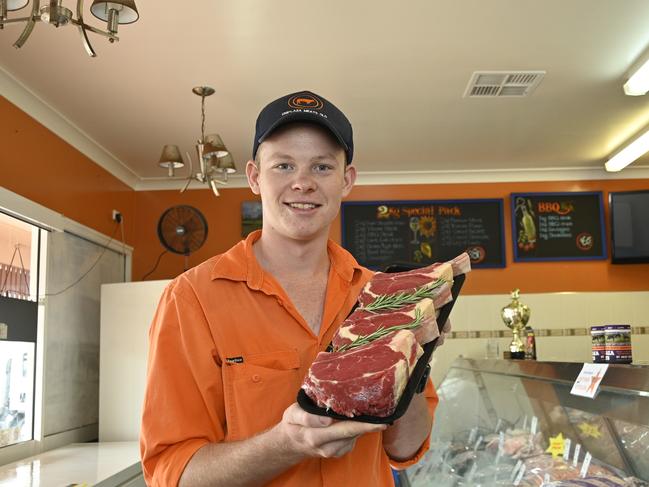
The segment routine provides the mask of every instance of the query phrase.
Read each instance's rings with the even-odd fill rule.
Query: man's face
[[[257,163],[249,161],[245,169],[251,189],[262,198],[264,231],[297,240],[307,240],[323,235],[328,235],[330,225],[338,213],[342,198],[349,194],[355,180],[356,174],[354,166],[345,166],[345,152],[325,129],[313,124],[291,124],[280,128],[261,144],[258,150]]]

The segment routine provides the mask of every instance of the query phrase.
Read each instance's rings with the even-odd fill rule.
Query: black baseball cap
[[[253,145],[253,159],[255,158],[259,145],[277,128],[290,122],[310,122],[318,124],[328,129],[345,150],[347,164],[351,163],[353,156],[353,133],[351,124],[345,115],[334,105],[323,97],[309,91],[302,91],[284,96],[270,103],[261,110],[256,122],[255,138]]]

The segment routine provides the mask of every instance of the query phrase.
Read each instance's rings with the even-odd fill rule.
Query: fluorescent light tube
[[[604,164],[607,171],[612,172],[620,171],[621,170],[649,151],[649,129],[613,156]]]
[[[637,96],[645,95],[649,90],[649,59],[642,66],[633,73],[623,87],[626,95]]]

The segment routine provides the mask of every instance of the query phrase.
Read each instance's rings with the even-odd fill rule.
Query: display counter
[[[400,478],[402,486],[499,486],[504,485],[547,486],[645,486],[649,480],[649,366],[610,365],[595,399],[571,395],[570,390],[584,364],[525,361],[458,359],[454,363],[438,389],[440,399],[432,432],[430,450],[418,464],[402,472]]]

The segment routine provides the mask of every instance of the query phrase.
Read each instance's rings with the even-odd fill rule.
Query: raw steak
[[[421,318],[421,323],[417,328],[411,329],[420,344],[424,344],[432,341],[439,336],[434,305],[432,299],[426,298],[417,303],[406,306],[395,311],[379,312],[368,312],[361,308],[357,308],[341,325],[334,337],[332,343],[335,349],[350,343],[362,335],[368,335],[376,331],[380,328],[389,328],[395,326],[404,325],[414,322],[417,310]]]
[[[390,273],[376,273],[364,287],[359,296],[358,301],[363,308],[382,295],[390,295],[398,293],[412,293],[421,288],[432,284],[440,279],[444,281],[444,284],[436,288],[431,297],[434,302],[435,309],[439,309],[452,300],[451,287],[453,280],[453,269],[451,263],[437,263],[427,267],[404,272]]]
[[[391,415],[394,411],[412,371],[423,351],[417,342],[413,333],[407,330],[400,330],[370,343],[344,352],[320,352],[311,366],[302,386],[307,395],[320,407],[331,409],[337,413],[349,417],[360,415],[368,415],[383,417]]]

